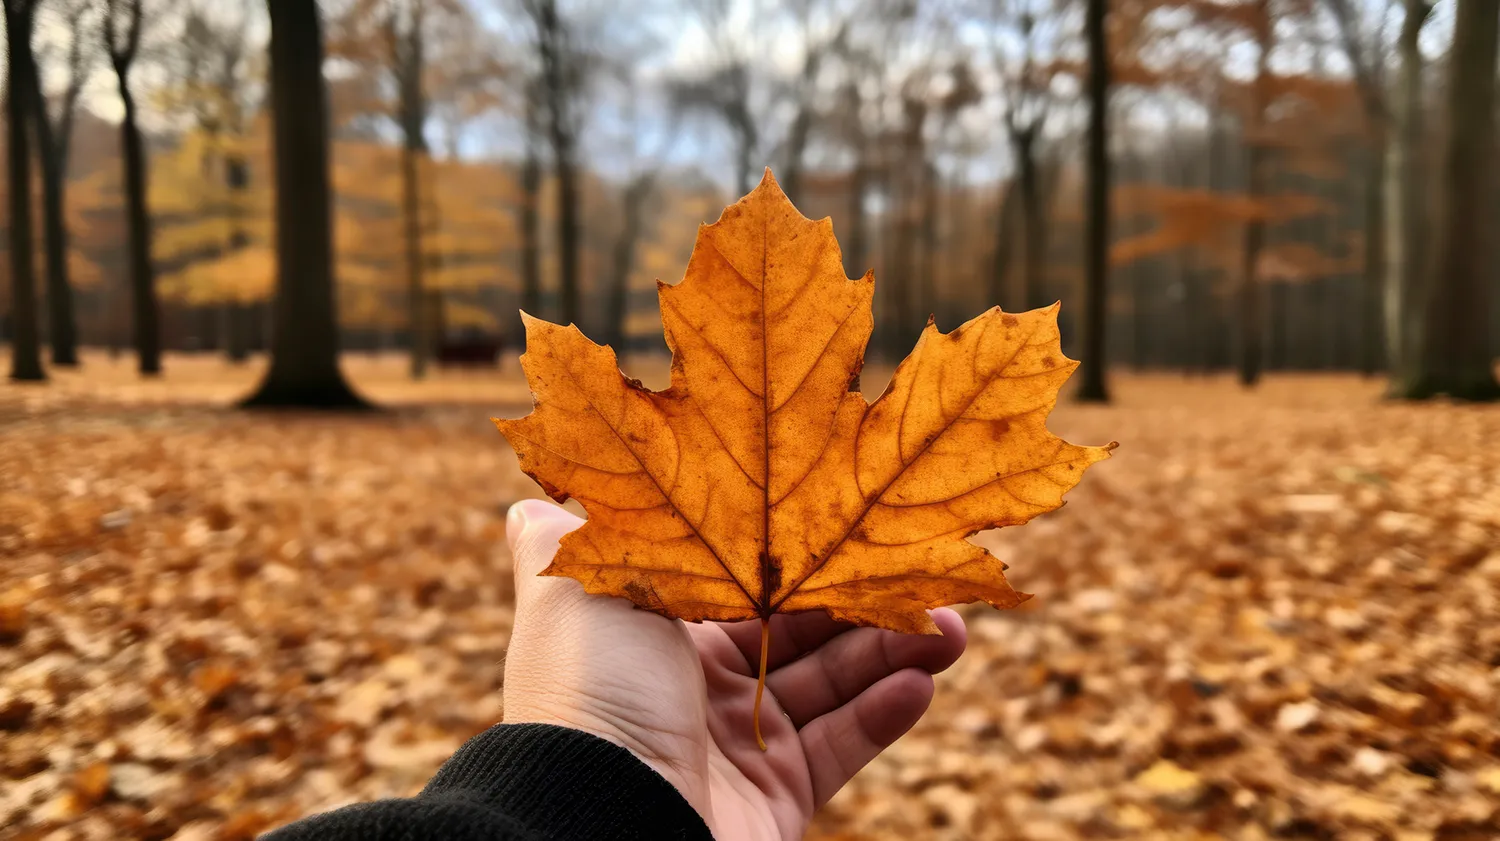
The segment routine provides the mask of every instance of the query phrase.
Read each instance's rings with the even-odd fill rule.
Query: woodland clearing
[[[1115,406],[1059,405],[1050,428],[1078,443],[1122,443],[1054,515],[976,538],[1011,564],[1010,582],[1037,598],[1010,612],[969,608],[970,650],[940,681],[933,713],[838,795],[816,820],[813,838],[1497,838],[1500,825],[1500,480],[1500,409],[1380,402],[1380,382],[1341,376],[1275,376],[1248,394],[1223,377],[1114,376]],[[0,838],[249,838],[266,827],[350,801],[414,793],[449,752],[500,717],[501,668],[511,621],[512,588],[502,515],[513,500],[539,494],[487,417],[522,415],[531,401],[517,370],[439,374],[418,385],[404,379],[404,359],[347,354],[344,367],[358,388],[388,411],[354,416],[247,413],[226,408],[260,370],[204,358],[168,357],[161,381],[138,381],[128,361],[94,356],[40,388],[0,384],[0,821]],[[624,366],[654,387],[666,380],[660,359]],[[873,397],[890,372],[870,369],[862,380]]]

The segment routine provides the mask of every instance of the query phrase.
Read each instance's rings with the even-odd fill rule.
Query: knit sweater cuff
[[[498,810],[546,837],[629,841],[633,839],[681,839],[685,841],[711,841],[712,836],[702,817],[669,782],[623,747],[581,731],[544,724],[499,724],[471,739],[445,763],[422,792],[418,799],[463,799]]]

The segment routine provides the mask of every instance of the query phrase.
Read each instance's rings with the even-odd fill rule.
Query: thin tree
[[[586,69],[586,58],[578,47],[572,25],[562,17],[556,0],[523,0],[522,6],[532,26],[537,68],[538,89],[543,107],[545,134],[551,148],[557,187],[557,224],[559,317],[564,324],[576,323],[579,318],[579,262],[581,247],[581,198],[576,150],[581,115],[580,100]]]
[[[1257,385],[1262,373],[1264,349],[1264,328],[1259,271],[1260,256],[1266,240],[1266,221],[1258,214],[1245,224],[1238,288],[1239,321],[1238,338],[1238,371],[1240,383],[1248,388]],[[1252,84],[1251,101],[1244,134],[1246,179],[1245,193],[1252,201],[1260,199],[1267,190],[1267,171],[1265,125],[1269,102],[1270,60],[1275,22],[1270,0],[1254,0],[1252,26],[1257,52],[1256,74]]]
[[[836,135],[849,152],[851,164],[847,177],[845,219],[839,223],[842,230],[841,240],[846,275],[859,278],[869,269],[867,199],[872,181],[876,178],[880,151],[877,147],[879,130],[876,98],[867,82],[884,76],[888,63],[892,39],[883,36],[887,27],[884,20],[878,17],[859,29],[866,30],[875,24],[873,37],[858,38],[848,37],[834,43],[843,77],[840,83],[833,115]]]
[[[386,15],[385,29],[397,90],[397,116],[402,135],[401,170],[404,253],[407,273],[410,356],[410,372],[413,379],[424,378],[433,338],[423,275],[424,258],[421,211],[421,168],[429,152],[425,131],[427,109],[423,86],[425,63],[424,3],[420,2],[392,3]]]
[[[731,24],[731,5],[729,0],[695,0],[690,5],[710,43],[715,61],[695,75],[673,81],[669,93],[674,110],[694,111],[722,121],[732,136],[736,195],[746,195],[753,188],[757,174],[756,159],[760,152],[761,132],[750,102],[757,80],[746,35]]]
[[[30,98],[42,175],[44,240],[51,363],[56,366],[74,366],[78,365],[76,324],[68,264],[68,231],[65,219],[67,168],[77,103],[88,74],[88,62],[91,52],[85,49],[85,23],[89,4],[84,0],[73,0],[62,8],[62,21],[69,35],[67,54],[62,66],[65,76],[55,119],[49,112],[39,72],[30,72]]]
[[[41,364],[35,288],[31,218],[31,180],[29,138],[26,129],[28,119],[28,96],[36,70],[31,44],[36,4],[33,0],[4,0],[8,49],[6,103],[8,122],[8,155],[10,234],[9,242],[12,298],[13,341],[11,379],[19,381],[45,381],[46,375]]]
[[[794,204],[802,201],[802,178],[806,165],[806,153],[818,116],[818,97],[820,76],[830,56],[838,53],[849,32],[849,20],[842,15],[819,28],[815,12],[819,10],[833,11],[832,4],[815,0],[785,0],[789,11],[797,23],[797,40],[803,51],[800,71],[788,86],[793,108],[793,114],[784,143],[784,161],[778,181],[784,192]]]
[[[622,143],[627,150],[627,180],[620,192],[620,226],[618,235],[613,244],[605,305],[603,340],[623,356],[628,341],[627,326],[630,307],[629,283],[636,264],[636,255],[647,228],[649,206],[657,191],[662,163],[677,134],[670,123],[652,149],[643,148],[642,138],[647,132],[637,103],[640,83],[633,73],[625,79],[625,123],[628,136]]]
[[[542,316],[541,310],[540,195],[543,177],[541,154],[544,133],[540,95],[534,80],[526,80],[524,95],[525,121],[525,148],[521,171],[521,197],[517,207],[520,239],[521,299],[521,310],[533,316]],[[518,330],[518,338],[524,342],[524,334]]]
[[[622,190],[620,200],[621,228],[613,247],[606,307],[605,342],[615,348],[617,354],[622,355],[625,351],[627,317],[629,308],[629,280],[635,265],[637,249],[643,233],[646,207],[656,188],[658,172],[651,169],[644,169],[633,174]]]
[[[251,172],[245,151],[237,141],[245,136],[247,115],[254,107],[248,94],[247,42],[248,0],[241,0],[240,13],[232,18],[223,14],[223,4],[212,15],[196,5],[185,13],[180,39],[182,104],[208,141],[200,161],[202,177],[219,177],[229,197],[223,220],[206,213],[217,229],[220,220],[229,224],[227,240],[219,243],[220,255],[227,257],[251,246],[245,203],[251,188]],[[228,362],[239,364],[249,356],[249,306],[231,294],[217,307],[217,327]]]
[[[198,158],[198,178],[216,178],[225,186],[226,207],[206,207],[194,219],[214,226],[213,248],[222,259],[251,245],[246,218],[245,202],[251,187],[251,169],[240,141],[246,133],[246,115],[252,108],[246,63],[246,24],[249,18],[249,0],[241,0],[238,15],[225,15],[226,4],[221,0],[211,14],[202,3],[187,7],[175,52],[180,56],[171,102],[192,117],[193,123],[206,141]],[[205,309],[204,335],[210,337],[209,347],[221,342],[227,360],[239,365],[249,357],[249,307],[231,292],[213,309]],[[229,233],[219,241],[216,233],[226,221]]]
[[[129,77],[140,49],[143,15],[142,0],[106,0],[104,11],[104,44],[116,77],[118,94],[122,102],[121,143],[127,220],[128,266],[132,296],[133,329],[140,373],[148,377],[161,372],[161,346],[159,324],[159,308],[153,274],[150,225],[146,196],[147,182],[144,143],[138,124],[138,112]]]
[[[1426,238],[1425,189],[1420,151],[1424,132],[1423,105],[1423,57],[1420,45],[1420,33],[1433,8],[1424,0],[1405,0],[1405,16],[1398,39],[1399,72],[1390,117],[1386,197],[1386,252],[1385,315],[1389,364],[1397,376],[1393,381],[1394,390],[1400,390],[1395,380],[1414,363],[1410,357],[1417,351],[1416,335],[1420,332],[1420,306],[1423,275],[1427,258]]]
[[[1106,382],[1106,340],[1109,228],[1109,170],[1107,117],[1110,77],[1106,30],[1108,0],[1087,0],[1085,24],[1089,66],[1086,88],[1089,106],[1089,117],[1086,138],[1085,245],[1085,276],[1086,294],[1082,351],[1082,376],[1076,399],[1083,402],[1107,402],[1109,398]]]
[[[1463,400],[1500,401],[1500,392],[1489,351],[1489,287],[1491,283],[1488,225],[1493,150],[1497,44],[1500,40],[1500,4],[1490,0],[1459,0],[1455,14],[1447,108],[1450,128],[1444,152],[1436,249],[1421,310],[1421,331],[1410,338],[1416,345],[1398,386],[1401,397],[1420,400],[1443,394]]]
[[[1379,3],[1373,15],[1367,10],[1367,4],[1356,0],[1324,0],[1337,25],[1345,55],[1352,68],[1364,115],[1369,142],[1363,173],[1363,271],[1359,365],[1365,375],[1374,374],[1382,365],[1382,350],[1380,346],[1382,290],[1386,281],[1387,215],[1387,189],[1391,120],[1386,88],[1385,21],[1389,0]],[[1370,19],[1377,16],[1380,24],[1372,26]]]
[[[847,220],[844,224],[846,232],[844,243],[845,273],[850,276],[861,277],[866,269],[866,203],[869,179],[871,175],[870,144],[861,113],[865,104],[857,79],[850,79],[841,86],[840,94],[839,123],[846,143],[850,148],[852,161],[847,184]]]
[[[270,367],[258,390],[242,404],[248,407],[295,407],[336,409],[368,408],[368,404],[350,389],[339,368],[339,333],[335,307],[326,84],[323,77],[323,41],[317,5],[307,0],[268,0],[271,26],[270,51],[270,84],[273,116],[276,183],[277,277]]]
[[[1004,101],[1003,126],[1013,160],[1014,177],[1001,187],[1004,191],[998,203],[997,238],[991,285],[1001,290],[1008,268],[1002,261],[1019,249],[1021,274],[1021,309],[1042,308],[1049,303],[1046,285],[1048,247],[1047,194],[1038,157],[1051,103],[1051,73],[1037,53],[1054,46],[1058,36],[1044,19],[1043,11],[1055,12],[1050,3],[1039,4],[1033,0],[1003,0],[992,2],[989,50],[1001,83]],[[1018,210],[1020,226],[1013,225]]]

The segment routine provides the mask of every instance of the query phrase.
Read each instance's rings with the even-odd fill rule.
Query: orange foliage
[[[758,188],[702,229],[682,284],[659,290],[668,341],[675,354],[672,388],[654,393],[620,374],[613,351],[590,342],[578,330],[529,319],[523,365],[537,401],[531,416],[496,423],[519,453],[522,468],[558,501],[577,497],[591,517],[564,540],[547,574],[577,578],[589,592],[627,597],[641,608],[692,621],[767,619],[773,614],[826,610],[834,619],[913,633],[936,631],[925,609],[975,600],[1010,608],[1025,599],[1005,582],[1003,562],[963,538],[979,530],[1020,524],[1057,507],[1088,465],[1106,458],[1111,448],[1069,445],[1045,429],[1059,389],[1077,365],[1061,355],[1055,307],[1013,315],[991,310],[945,336],[930,324],[880,400],[871,405],[848,387],[859,370],[872,326],[873,277],[846,280],[829,220],[808,221],[791,204],[768,172]]]

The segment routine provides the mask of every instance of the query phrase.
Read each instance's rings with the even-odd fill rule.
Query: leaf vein
[[[934,441],[938,440],[955,419],[962,416],[987,388],[987,383],[985,387],[977,389],[960,412],[941,429],[934,433],[927,443],[908,461],[903,464],[880,491],[871,496],[864,509],[857,517],[852,518],[847,529],[820,560],[800,576],[771,609],[773,613],[810,578],[825,566],[833,558],[874,506],[890,488],[926,451]],[[1024,341],[1018,345],[1011,359],[994,370],[1002,371],[1018,358],[1022,350],[1040,327],[1039,322]]]

